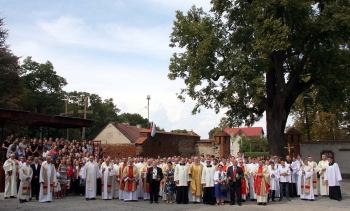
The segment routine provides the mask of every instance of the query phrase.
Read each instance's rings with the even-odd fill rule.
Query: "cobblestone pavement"
[[[242,211],[249,210],[257,210],[266,211],[270,210],[275,211],[287,211],[291,210],[296,211],[324,211],[322,210],[328,211],[349,210],[350,204],[350,180],[344,180],[341,185],[343,200],[340,202],[324,197],[316,197],[315,201],[305,201],[295,198],[290,201],[275,202],[271,202],[266,206],[259,206],[254,202],[244,202],[242,207],[237,206],[223,205],[215,206],[199,204],[190,204],[186,205],[168,204],[164,202],[160,202],[159,204],[151,204],[147,201],[140,200],[137,202],[125,202],[116,199],[107,201],[103,200],[99,197],[94,201],[85,201],[85,198],[81,196],[69,196],[63,199],[54,199],[54,201],[50,203],[40,203],[35,200],[25,203],[20,204],[17,199],[10,199],[4,200],[3,193],[0,193],[0,210],[13,210],[30,211],[34,210],[57,211],[81,211],[79,210],[88,211],[98,210],[105,211],[109,210],[128,211],[133,210],[137,211],[150,210],[154,211],[163,210],[171,211],[180,210],[194,210],[209,211],[217,209],[221,211],[230,210],[238,210]]]

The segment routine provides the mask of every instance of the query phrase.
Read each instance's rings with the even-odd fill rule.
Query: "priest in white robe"
[[[150,198],[150,189],[149,185],[148,185],[146,180],[147,174],[150,168],[152,168],[152,165],[153,159],[148,159],[146,163],[142,165],[139,172],[140,172],[139,178],[141,178],[140,182],[140,186],[142,186],[142,192],[141,197],[145,200],[149,200]]]
[[[214,166],[211,165],[211,160],[206,160],[207,164],[203,167],[201,179],[201,183],[203,187],[203,203],[206,204],[214,205],[215,204],[215,200],[214,175],[216,170]]]
[[[296,160],[292,163],[293,178],[293,182],[294,180],[296,184],[296,190],[297,188],[296,192],[298,196],[300,196],[301,190],[300,182],[301,182],[300,178],[300,174],[299,173],[301,168],[303,164],[303,162],[300,155],[298,155]]]
[[[304,164],[300,169],[299,173],[300,179],[300,198],[303,200],[309,200],[313,201],[314,199],[314,189],[312,184],[313,178],[312,178],[314,174],[313,167],[309,165],[308,164],[308,160],[306,159],[304,160]]]
[[[17,196],[17,179],[16,175],[18,172],[19,168],[19,164],[17,160],[15,160],[15,153],[11,153],[13,154],[10,154],[10,158],[6,160],[3,166],[3,168],[5,172],[5,187],[4,198],[6,199],[10,197],[11,198],[16,198]]]
[[[97,183],[97,178],[101,177],[98,166],[97,162],[94,161],[94,157],[90,155],[89,160],[85,165],[84,170],[82,173],[82,180],[83,178],[86,182],[85,191],[85,196],[87,201],[96,199]]]
[[[116,173],[112,162],[110,162],[110,156],[108,156],[105,161],[106,162],[102,163],[100,172],[101,176],[101,195],[103,200],[109,200],[113,198],[114,186],[114,175],[116,175]]]
[[[328,158],[329,165],[326,168],[325,177],[325,181],[329,182],[328,183],[329,189],[329,198],[332,199],[340,201],[342,200],[342,197],[340,187],[340,183],[342,180],[342,178],[338,164],[333,162],[333,158]]]
[[[116,173],[114,184],[114,190],[113,197],[114,199],[118,199],[119,197],[120,180],[120,177],[118,177],[118,173],[120,169],[121,166],[119,162],[119,159],[116,159],[114,164],[113,166]]]
[[[33,171],[31,167],[30,167],[32,160],[31,156],[30,158],[29,156],[25,164],[20,168],[19,173],[20,184],[17,198],[19,199],[20,203],[27,202],[31,199],[31,182],[33,174]]]
[[[318,172],[320,176],[319,181],[320,194],[323,196],[328,196],[328,183],[329,182],[325,181],[325,177],[326,169],[329,164],[327,158],[328,157],[324,154],[322,155],[322,159],[318,164]]]
[[[251,163],[247,165],[249,184],[249,189],[250,197],[251,201],[253,201],[257,199],[257,198],[254,188],[254,172],[259,165],[258,164],[257,162],[256,164],[256,158],[252,158],[252,163]]]
[[[40,202],[51,202],[52,200],[52,195],[54,186],[56,183],[56,170],[54,164],[51,163],[52,160],[50,156],[47,156],[45,161],[42,164],[40,171],[39,182],[40,182],[39,201]]]
[[[143,158],[136,158],[135,161],[135,165],[138,169],[139,173],[139,184],[137,188],[137,192],[138,198],[143,198],[143,188],[141,183],[142,179],[141,169],[143,165]]]
[[[128,166],[125,167],[123,171],[123,177],[122,177],[125,184],[124,191],[125,189],[124,196],[124,201],[138,201],[137,188],[137,187],[139,183],[138,179],[139,177],[139,173],[137,168],[134,164],[134,161],[132,157],[131,159],[130,157]]]

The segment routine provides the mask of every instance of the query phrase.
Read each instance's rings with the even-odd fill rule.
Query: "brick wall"
[[[146,157],[155,157],[159,156],[163,157],[174,156],[174,155],[178,156],[189,157],[195,154],[195,142],[200,140],[200,136],[195,136],[184,134],[180,134],[164,132],[157,132],[155,136],[151,137],[148,132],[144,132],[140,131],[140,137],[147,137],[147,140],[142,143],[142,155]]]
[[[140,146],[136,146],[136,145],[132,143],[127,143],[129,144],[102,144],[102,148],[104,153],[104,156],[111,156],[112,158],[117,157],[117,158],[126,157],[132,157],[137,155],[141,153],[142,149]]]

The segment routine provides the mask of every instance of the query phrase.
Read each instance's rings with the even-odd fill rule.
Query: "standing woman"
[[[71,192],[72,188],[71,189],[72,185],[73,180],[74,182],[73,171],[73,166],[71,165],[71,161],[70,159],[66,159],[67,173],[67,181],[66,185],[67,183],[66,188],[68,189],[66,195],[68,195],[68,191]]]
[[[38,150],[38,146],[37,141],[38,140],[34,139],[33,143],[30,144],[30,151],[31,155],[36,157],[39,156]]]
[[[66,193],[67,174],[68,169],[66,164],[66,160],[63,158],[61,161],[61,163],[58,168],[58,172],[60,173],[60,179],[59,183],[60,181],[61,191],[62,197],[65,197]]]
[[[53,158],[51,159],[55,162],[56,161],[58,152],[57,151],[57,146],[53,146],[49,153],[49,155]]]
[[[38,144],[38,156],[42,156],[43,150],[44,145],[43,144],[41,139],[39,139]]]
[[[164,192],[166,195],[166,199],[167,203],[172,203],[174,192],[175,194],[176,186],[174,180],[174,171],[175,171],[172,165],[172,162],[168,162],[167,164],[168,168],[165,173],[164,175],[166,180],[164,191]]]
[[[74,195],[79,195],[79,184],[80,180],[79,175],[79,171],[80,167],[79,160],[75,160],[75,166],[73,167],[74,171],[73,176],[74,180],[73,178],[73,185]]]
[[[82,178],[83,174],[83,173],[85,170],[85,160],[81,160],[79,163],[79,168],[78,172],[79,178],[79,190],[80,196],[86,195],[85,194],[85,192],[86,180]]]
[[[221,192],[220,187],[221,184],[226,182],[227,176],[225,171],[223,171],[223,165],[221,164],[218,165],[218,169],[219,170],[215,171],[214,177],[215,191],[216,205],[222,204],[223,206],[225,198],[227,198],[227,192],[223,193]]]
[[[7,151],[9,147],[11,144],[11,140],[12,136],[8,136],[5,141],[4,141],[2,145],[3,157],[3,159],[4,163],[6,159],[7,161],[7,157],[6,154],[7,156]]]

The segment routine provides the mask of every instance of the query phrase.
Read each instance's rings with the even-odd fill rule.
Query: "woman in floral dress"
[[[166,195],[167,200],[167,203],[172,203],[173,197],[173,193],[174,195],[175,190],[173,190],[174,185],[176,187],[174,180],[174,170],[171,162],[168,162],[167,165],[168,165],[168,169],[166,171],[164,175],[166,180],[164,191]]]
[[[227,193],[222,193],[220,190],[220,185],[225,182],[227,178],[226,173],[227,172],[223,171],[223,167],[220,163],[218,166],[218,171],[216,171],[214,175],[215,187],[215,197],[217,202],[216,205],[219,205],[221,203],[223,205],[224,205],[224,201],[226,197],[227,199]]]

